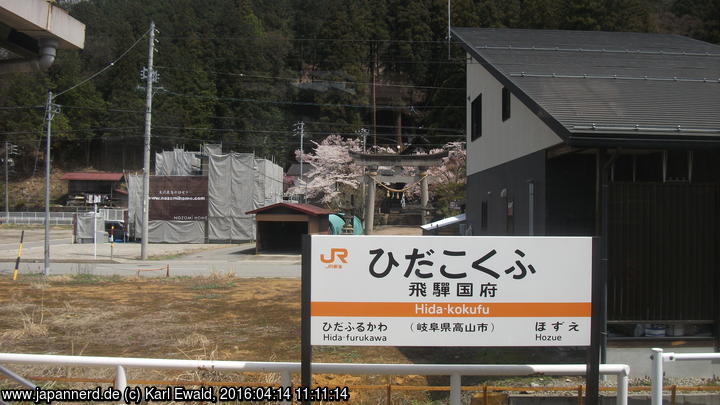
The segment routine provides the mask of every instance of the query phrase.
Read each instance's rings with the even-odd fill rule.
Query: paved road
[[[72,237],[68,238],[59,238],[49,240],[50,245],[70,244],[74,243]],[[44,240],[40,241],[23,242],[23,248],[36,247],[40,247],[44,246]],[[0,243],[0,250],[11,249],[15,250],[18,248],[19,242],[12,243]]]
[[[170,276],[199,276],[208,275],[214,272],[223,273],[231,273],[238,277],[252,278],[257,277],[300,278],[300,255],[254,255],[254,244],[243,244],[227,248],[198,252],[176,258],[164,260],[136,261],[123,261],[122,263],[94,262],[73,263],[69,262],[51,262],[50,270],[52,274],[75,274],[84,273],[102,275],[136,275],[138,269],[157,269],[170,265]],[[20,272],[33,273],[39,273],[43,271],[43,262],[22,262],[20,268]],[[15,264],[11,262],[0,263],[0,273],[9,274]],[[157,277],[166,275],[164,271],[142,272],[142,277]]]

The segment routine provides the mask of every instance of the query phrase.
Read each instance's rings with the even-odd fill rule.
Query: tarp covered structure
[[[204,220],[149,220],[148,241],[152,243],[205,243],[205,230],[206,226]],[[140,238],[142,234],[142,175],[131,175],[127,177],[128,181],[129,202],[128,213],[128,223],[130,236],[136,238]],[[184,202],[177,202],[181,204]]]
[[[93,228],[97,234],[97,243],[102,243],[106,241],[103,239],[104,225],[105,223],[103,215],[100,213],[86,212],[88,213],[78,213],[75,217],[75,225],[74,229],[75,233],[75,239],[76,243],[91,243],[94,241],[95,235],[93,235]]]
[[[209,176],[208,237],[210,241],[219,241],[228,242],[254,240],[256,231],[254,216],[246,212],[281,201],[283,190],[283,175],[282,168],[264,159],[257,159],[253,154],[231,153],[224,155],[211,155],[209,165]]]
[[[171,151],[164,151],[156,154],[155,165],[155,174],[163,176],[189,176],[199,174],[201,169],[201,160],[198,156],[197,152],[186,151],[181,148],[177,148]]]
[[[232,153],[228,154],[211,154],[208,159],[208,205],[207,220],[195,221],[149,220],[148,241],[152,243],[179,243],[236,242],[254,240],[256,231],[254,215],[245,214],[246,212],[281,201],[283,192],[283,172],[281,167],[267,160],[256,158],[253,154]],[[130,175],[128,179],[129,202],[128,217],[131,237],[140,238],[142,233],[142,175]]]

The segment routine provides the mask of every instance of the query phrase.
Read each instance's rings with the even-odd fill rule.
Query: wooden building
[[[286,203],[281,202],[247,212],[247,214],[254,214],[256,221],[256,251],[290,251],[297,252],[301,251],[302,235],[307,234],[329,234],[329,216],[333,212],[310,204]]]
[[[99,206],[114,207],[127,207],[128,203],[128,192],[122,189],[125,177],[123,173],[101,172],[68,172],[63,175],[61,179],[68,181],[68,205],[83,206],[91,206],[96,202]]]

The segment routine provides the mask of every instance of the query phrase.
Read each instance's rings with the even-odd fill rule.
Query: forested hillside
[[[403,133],[414,135],[414,142],[431,147],[463,138],[465,122],[464,55],[458,45],[447,46],[447,0],[88,0],[63,3],[72,15],[87,25],[86,46],[82,52],[61,52],[49,72],[0,78],[0,134],[21,147],[16,176],[31,175],[42,162],[43,108],[48,90],[62,91],[87,78],[129,50],[117,63],[86,84],[56,98],[63,111],[53,120],[54,165],[65,168],[92,167],[109,170],[133,170],[141,167],[145,96],[139,71],[147,64],[147,32],[152,19],[159,29],[155,64],[160,76],[153,108],[153,151],[178,145],[194,149],[204,142],[222,143],[226,151],[254,152],[287,166],[300,142],[292,132],[293,122],[305,120],[306,139],[320,139],[331,133],[354,137],[360,128],[372,128],[373,81],[384,86],[376,95],[378,144],[393,144],[397,110],[401,111]],[[720,43],[720,0],[452,0],[452,25],[461,26],[671,32]]]

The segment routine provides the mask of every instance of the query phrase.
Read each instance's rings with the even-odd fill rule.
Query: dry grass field
[[[300,361],[300,280],[276,279],[242,279],[216,274],[207,277],[141,278],[100,277],[84,274],[73,276],[53,276],[46,280],[39,276],[20,276],[16,283],[7,278],[0,281],[0,352],[191,359],[262,361]],[[396,348],[360,347],[314,347],[314,361],[333,362],[408,363],[408,358]],[[223,373],[139,370],[130,369],[128,379],[179,381],[243,381],[278,382],[278,376]],[[55,376],[75,378],[112,378],[112,370],[99,369],[63,368],[46,369],[35,367],[12,365],[11,369],[27,376]],[[317,375],[314,381],[321,385],[339,386],[365,384],[388,384],[388,377]],[[385,403],[383,390],[352,391],[353,403]],[[398,403],[429,404],[425,392],[404,393]],[[394,377],[390,382],[398,384],[426,385],[425,377]],[[79,387],[76,383],[50,382],[51,387]],[[0,389],[8,384],[7,380],[0,380]]]

